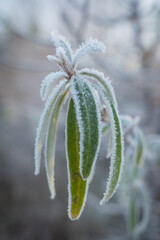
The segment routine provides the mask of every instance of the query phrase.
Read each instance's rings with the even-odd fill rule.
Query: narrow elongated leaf
[[[48,128],[46,136],[45,149],[45,159],[46,173],[48,181],[48,183],[52,200],[55,196],[55,190],[54,175],[54,171],[55,153],[55,148],[56,136],[58,120],[59,113],[64,100],[68,90],[63,90],[65,91],[59,94],[61,95],[58,96],[53,108],[52,112],[51,112],[49,121]]]
[[[110,79],[105,77],[103,73],[98,71],[94,69],[85,68],[81,70],[78,72],[82,75],[85,75],[93,79],[94,80],[96,80],[98,84],[101,84],[99,85],[103,86],[107,93],[109,98],[110,98],[113,103],[115,107],[117,107],[117,103],[113,87],[112,87]]]
[[[118,112],[118,111],[112,103],[112,102],[106,91],[102,87],[98,86],[97,85],[97,89],[99,89],[99,93],[100,93],[104,101],[109,117],[111,129],[112,139],[112,151],[110,168],[109,173],[109,177],[107,182],[106,191],[103,198],[100,203],[101,205],[105,203],[106,201],[110,199],[118,187],[120,180],[122,169],[124,159],[123,154],[124,149],[123,142],[123,135],[122,131],[121,122]]]
[[[47,101],[44,109],[41,116],[37,130],[36,134],[35,147],[35,173],[37,176],[38,172],[39,174],[40,168],[41,152],[45,134],[47,129],[48,120],[50,113],[50,112],[57,97],[62,88],[66,85],[67,81],[68,80],[62,80],[55,88],[52,93],[49,97]]]
[[[83,57],[89,54],[90,54],[94,53],[98,51],[103,52],[105,52],[105,48],[104,44],[96,39],[93,39],[91,38],[89,39],[78,48],[76,52],[73,59],[73,66],[76,66],[77,62]]]
[[[101,202],[102,203],[107,200],[113,195],[117,188],[119,184],[122,170],[123,162],[123,138],[121,124],[120,119],[117,112],[112,103],[111,104],[111,108],[112,110],[115,127],[114,137],[112,134],[112,138],[115,137],[115,139],[112,143],[112,144],[115,143],[115,146],[112,147],[113,150],[112,151],[111,163],[109,177],[107,186],[107,190]]]
[[[73,220],[75,220],[79,218],[85,204],[87,192],[88,190],[88,185],[87,180],[83,180],[80,174],[79,167],[80,163],[80,159],[79,155],[80,147],[79,140],[80,140],[78,124],[76,117],[76,115],[73,98],[72,100],[71,98],[69,105],[67,120],[66,133],[66,153],[67,157],[68,177],[68,189],[69,193],[68,210],[69,217]]]
[[[70,90],[75,104],[77,120],[78,122],[80,134],[80,172],[83,179],[87,179],[89,176],[91,172],[93,163],[96,160],[99,149],[101,137],[100,115],[98,107],[95,99],[93,96],[91,88],[89,84],[85,79],[85,81],[81,78],[73,76],[71,80],[71,86]]]

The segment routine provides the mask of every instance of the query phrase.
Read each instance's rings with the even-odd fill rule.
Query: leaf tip
[[[74,214],[69,212],[68,215],[70,219],[70,220],[74,221],[78,220],[81,214],[82,213],[75,214],[74,212]]]
[[[36,175],[36,177],[39,173],[39,171],[37,170],[35,170],[34,175]]]
[[[55,192],[53,193],[51,193],[50,199],[53,200],[55,198],[56,194]]]

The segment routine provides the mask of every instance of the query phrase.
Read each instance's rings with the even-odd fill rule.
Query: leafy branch
[[[69,217],[73,220],[78,219],[82,212],[85,204],[89,185],[93,177],[97,158],[100,147],[102,136],[101,105],[104,105],[108,114],[111,131],[111,145],[110,150],[111,160],[108,179],[104,196],[100,203],[103,204],[110,199],[117,189],[120,181],[124,157],[123,156],[124,147],[123,146],[123,134],[121,120],[119,116],[118,107],[114,91],[110,80],[104,76],[104,74],[96,70],[88,68],[77,70],[77,65],[80,59],[89,54],[97,52],[104,52],[105,48],[104,44],[96,39],[89,39],[79,47],[79,49],[73,52],[70,44],[65,38],[54,33],[51,40],[56,49],[56,56],[49,55],[48,58],[51,61],[55,61],[60,70],[55,73],[50,73],[42,82],[40,93],[42,100],[46,101],[43,113],[42,113],[37,130],[35,149],[35,174],[39,174],[42,148],[44,142],[45,147],[45,162],[46,172],[51,198],[55,197],[54,165],[55,159],[55,147],[57,126],[59,113],[65,100],[69,97],[69,102],[66,123],[66,132],[65,136],[66,142],[66,153],[68,173],[68,188],[69,194],[68,209]],[[53,89],[53,83],[56,79],[60,80],[59,84]]]

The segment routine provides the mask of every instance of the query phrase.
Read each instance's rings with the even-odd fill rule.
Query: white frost
[[[54,81],[59,79],[63,77],[63,78],[67,77],[67,74],[64,72],[58,71],[60,72],[53,72],[47,75],[43,81],[42,80],[40,91],[40,95],[43,101],[46,100],[47,97],[50,91],[51,86]]]
[[[47,58],[48,60],[52,62],[55,61],[57,62],[58,58],[56,56],[52,55],[48,55]]]

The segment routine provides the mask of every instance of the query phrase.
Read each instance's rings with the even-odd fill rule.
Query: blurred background
[[[160,0],[154,0],[40,0],[0,0],[0,7],[0,240],[7,240],[62,240],[106,240],[128,240],[133,238],[128,231],[126,218],[127,200],[119,201],[121,186],[112,200],[103,207],[99,207],[99,202],[105,190],[109,164],[105,159],[106,149],[106,137],[103,142],[97,163],[95,176],[91,184],[86,205],[80,220],[73,222],[68,219],[67,210],[67,173],[64,140],[64,129],[66,106],[64,106],[60,116],[56,152],[56,197],[54,201],[50,199],[45,173],[44,164],[42,164],[40,176],[34,177],[34,141],[37,124],[44,105],[40,98],[39,91],[41,82],[47,74],[57,69],[56,65],[46,60],[46,55],[55,53],[55,49],[50,43],[50,32],[56,30],[71,41],[73,48],[77,48],[80,43],[90,37],[97,38],[103,41],[107,48],[107,53],[86,57],[79,67],[95,67],[110,77],[116,93],[120,113],[134,117],[139,116],[141,120],[140,125],[145,135],[147,146],[144,181],[148,189],[151,200],[148,225],[138,238],[160,240],[160,119]]]

